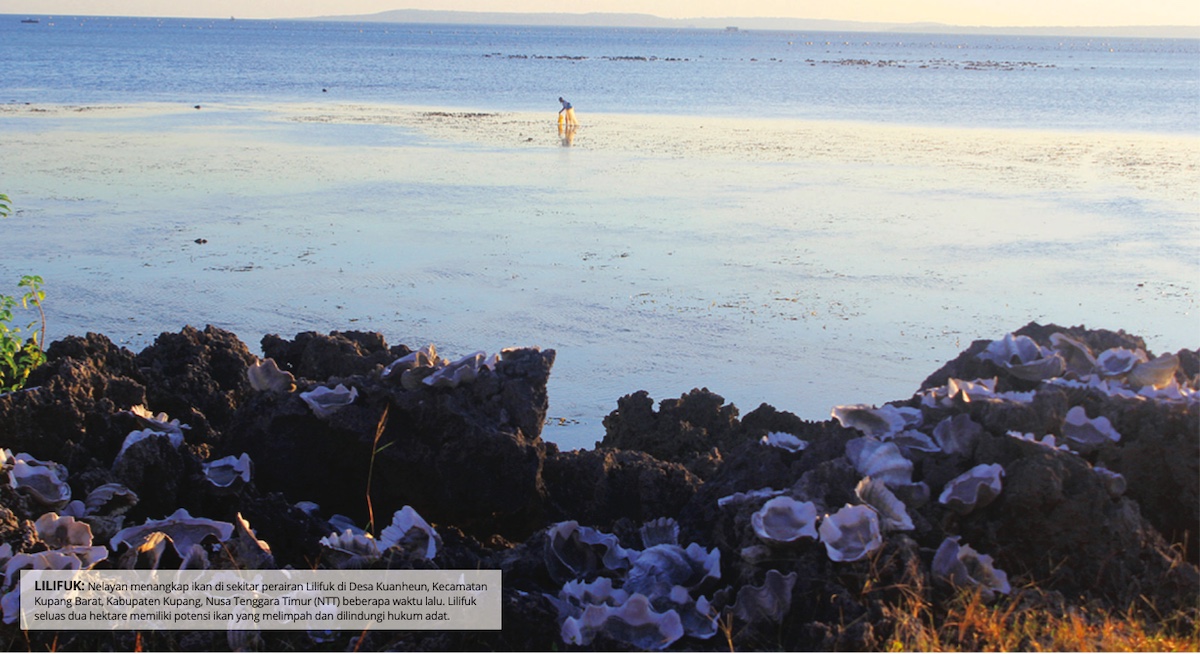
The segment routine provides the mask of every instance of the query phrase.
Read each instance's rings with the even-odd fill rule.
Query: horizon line
[[[611,23],[589,23],[585,25],[563,25],[545,22],[523,23],[501,23],[508,25],[605,27],[656,27],[675,26],[702,29],[734,29],[750,31],[762,31],[798,29],[813,29],[820,25],[836,26],[839,30],[871,32],[912,30],[918,28],[947,29],[950,33],[961,32],[1030,31],[1052,35],[1046,30],[1067,30],[1073,32],[1088,32],[1095,37],[1097,30],[1147,30],[1170,31],[1176,33],[1172,38],[1200,38],[1200,24],[1010,25],[968,25],[935,21],[912,21],[906,22],[770,16],[699,16],[684,18],[673,18],[638,12],[530,12],[425,9],[402,8],[364,14],[333,14],[309,16],[288,16],[261,18],[244,18],[202,15],[143,15],[67,13],[0,13],[0,15],[33,17],[164,18],[208,20],[291,20],[304,21],[323,20],[345,22],[360,20],[364,22],[411,22],[386,20],[388,15],[421,14],[446,18],[460,17],[452,23],[462,24],[468,22],[460,19],[469,17],[492,18],[474,24],[489,25],[499,18],[508,19],[535,18],[543,21],[556,18],[623,19],[627,22]],[[631,24],[629,20],[653,21],[661,24]],[[787,24],[809,23],[803,27],[788,27]],[[694,22],[711,23],[705,26],[689,25]],[[436,24],[440,21],[414,21],[422,23]],[[772,22],[785,24],[778,26],[766,25]]]

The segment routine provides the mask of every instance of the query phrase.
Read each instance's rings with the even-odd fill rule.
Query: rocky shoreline
[[[554,350],[521,349],[449,362],[362,331],[263,338],[262,350],[279,368],[268,372],[236,335],[213,327],[166,333],[136,355],[96,333],[57,341],[23,391],[0,396],[0,442],[9,472],[21,455],[63,478],[65,497],[43,497],[10,472],[0,490],[0,541],[5,593],[11,593],[17,569],[33,567],[56,544],[34,523],[51,511],[89,525],[89,544],[111,545],[95,567],[179,568],[186,557],[166,548],[112,540],[119,530],[186,510],[191,516],[238,525],[244,520],[269,550],[207,544],[188,563],[216,568],[338,567],[370,521],[410,507],[432,525],[442,546],[431,560],[407,539],[355,557],[352,565],[373,568],[502,569],[504,629],[497,632],[264,632],[252,643],[232,632],[76,633],[21,632],[4,614],[7,648],[134,649],[135,636],[146,649],[549,650],[576,644],[595,649],[879,649],[895,627],[894,607],[906,592],[937,602],[969,587],[991,596],[1036,592],[1040,602],[1125,610],[1134,605],[1160,615],[1197,615],[1200,552],[1200,357],[1194,349],[1156,357],[1132,334],[1031,324],[1002,339],[977,341],[926,380],[914,396],[879,407],[846,405],[825,422],[806,421],[765,404],[745,414],[705,388],[657,404],[643,391],[619,399],[594,450],[564,451],[541,439]],[[237,471],[214,481],[214,461]],[[658,555],[684,562],[664,573]],[[648,608],[631,618],[637,596],[648,598]],[[109,500],[126,490],[136,503]],[[253,461],[244,473],[233,460]]]

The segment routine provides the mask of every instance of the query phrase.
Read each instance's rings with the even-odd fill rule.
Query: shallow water
[[[414,348],[433,341],[447,357],[528,344],[557,350],[545,437],[565,447],[589,447],[603,436],[602,419],[625,393],[646,389],[657,401],[705,386],[749,412],[763,401],[808,419],[826,419],[832,405],[907,398],[926,376],[977,338],[995,338],[1032,320],[1127,330],[1143,336],[1154,351],[1195,347],[1198,228],[1195,178],[1200,149],[1193,140],[1112,135],[898,129],[867,125],[592,115],[567,148],[546,116],[507,113],[472,117],[385,106],[231,106],[189,110],[139,105],[121,108],[11,107],[0,113],[8,154],[2,179],[18,211],[3,227],[16,255],[0,261],[0,280],[35,271],[46,279],[51,338],[97,330],[136,350],[162,332],[210,323],[233,331],[255,351],[262,334],[367,329]]]
[[[479,107],[489,111],[557,111],[556,97],[563,94],[585,113],[607,112],[864,121],[905,124],[1194,133],[1200,117],[1196,86],[1200,78],[1200,40],[745,30],[596,28],[97,17],[48,17],[37,25],[22,24],[19,16],[0,16],[0,101],[73,103],[154,102],[199,103],[329,101]]]
[[[603,435],[601,420],[621,395],[644,388],[659,400],[705,385],[748,412],[764,401],[809,419],[825,419],[832,404],[898,400],[975,338],[994,338],[1031,320],[1124,329],[1144,336],[1155,351],[1196,346],[1196,286],[1200,278],[1200,140],[1197,136],[1200,40],[1112,39],[459,26],[59,17],[31,25],[0,19],[0,121],[0,191],[11,195],[18,214],[0,225],[7,247],[0,261],[0,284],[31,272],[46,277],[51,338],[98,330],[137,350],[161,332],[210,323],[232,330],[255,350],[262,335],[365,328],[415,347],[433,341],[450,357],[521,344],[558,350],[550,391],[552,420],[544,435],[566,447],[589,446]],[[552,124],[560,93],[575,101],[583,126],[570,141]]]

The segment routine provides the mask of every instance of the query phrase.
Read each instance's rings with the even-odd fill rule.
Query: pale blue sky
[[[960,25],[1025,26],[1200,25],[1200,2],[1194,0],[935,0],[853,0],[842,2],[823,0],[567,0],[191,0],[182,3],[175,0],[0,0],[0,13],[39,15],[102,15],[279,18],[373,13],[394,9],[435,9],[477,11],[590,13],[595,12],[643,13],[672,18],[719,17],[783,17],[890,22],[936,22]]]

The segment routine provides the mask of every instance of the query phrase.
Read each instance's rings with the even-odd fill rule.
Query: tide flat
[[[1033,320],[1137,332],[1155,352],[1195,347],[1200,215],[1200,137],[1118,133],[940,128],[856,123],[583,113],[574,135],[559,135],[553,115],[381,105],[136,105],[121,106],[2,105],[5,138],[0,191],[12,197],[15,214],[0,224],[8,248],[0,264],[0,289],[7,293],[23,273],[45,277],[50,339],[94,330],[138,350],[161,332],[211,324],[233,331],[255,351],[262,334],[359,329],[414,347],[434,342],[447,357],[528,344],[557,350],[545,437],[565,448],[589,447],[603,436],[602,418],[622,395],[645,388],[657,401],[705,386],[748,412],[763,401],[811,420],[827,419],[831,405],[908,398],[926,376],[977,338],[996,338]]]

